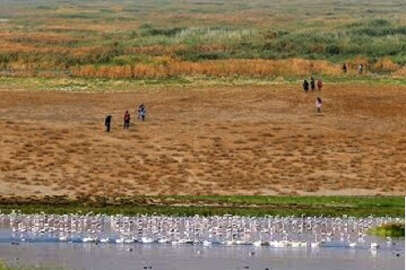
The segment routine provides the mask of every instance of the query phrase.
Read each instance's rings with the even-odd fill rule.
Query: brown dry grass
[[[299,76],[311,74],[339,75],[342,73],[340,65],[321,60],[290,59],[282,60],[264,60],[260,59],[252,60],[232,59],[224,60],[193,62],[180,61],[167,57],[163,60],[160,60],[161,64],[157,65],[140,64],[133,66],[129,65],[123,66],[106,66],[96,67],[92,65],[78,67],[72,69],[72,74],[78,77],[93,77],[117,79],[122,78],[165,78],[177,76],[190,76],[201,75],[218,77],[229,76],[242,76],[257,77],[280,76],[290,76],[294,75]],[[379,64],[381,65],[387,65],[387,61]]]
[[[37,196],[54,195],[85,196],[94,195],[114,197],[123,195],[148,194],[369,194],[406,194],[406,104],[406,88],[398,86],[327,85],[323,92],[303,94],[299,88],[291,85],[275,85],[198,89],[141,90],[131,93],[100,94],[9,91],[0,91],[0,127],[2,134],[0,141],[0,196]],[[137,122],[127,131],[122,130],[121,121],[123,112],[128,108],[133,114],[137,103],[145,102],[150,113],[147,122]],[[113,114],[113,130],[111,134],[104,133],[103,120],[107,113]],[[314,111],[314,100],[317,95],[322,95],[324,102],[323,114],[317,115]]]

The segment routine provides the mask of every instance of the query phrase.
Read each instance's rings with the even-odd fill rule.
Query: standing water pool
[[[136,217],[91,215],[30,215],[13,214],[0,216],[0,259],[11,265],[22,266],[43,266],[51,268],[98,270],[125,269],[159,269],[163,270],[186,269],[206,270],[225,269],[236,269],[325,270],[378,269],[405,270],[404,257],[404,239],[377,238],[365,234],[370,227],[395,222],[405,222],[401,219],[368,217],[361,219],[348,217],[338,218],[315,217],[311,218],[277,217],[252,218],[246,217],[186,217],[140,216]]]

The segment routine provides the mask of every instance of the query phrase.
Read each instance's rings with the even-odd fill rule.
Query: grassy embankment
[[[308,216],[339,216],[346,215],[360,217],[371,216],[383,216],[404,217],[404,197],[367,197],[333,196],[320,197],[316,196],[291,196],[287,197],[281,196],[151,196],[141,197],[123,198],[107,201],[102,198],[95,198],[91,201],[86,199],[75,201],[54,197],[47,200],[23,202],[17,204],[12,202],[1,202],[0,209],[3,213],[9,213],[13,210],[19,210],[23,213],[36,213],[43,212],[53,214],[78,213],[76,212],[86,213],[91,212],[95,213],[132,215],[143,214],[182,215],[189,216],[198,214],[205,216],[230,214],[232,215],[255,216],[275,215],[286,216],[290,215],[297,216],[303,215]]]
[[[287,85],[292,84],[297,85],[298,89],[301,90],[302,78],[298,77],[281,77],[259,78],[241,77],[237,78],[229,77],[222,78],[208,77],[181,77],[154,79],[139,79],[135,80],[127,79],[80,78],[51,78],[29,77],[12,77],[0,76],[0,90],[20,90],[39,91],[43,90],[52,91],[75,92],[94,92],[135,91],[138,89],[163,89],[167,87],[191,88],[208,87],[235,86],[270,85],[280,84]],[[325,84],[345,84],[402,85],[406,85],[406,77],[402,78],[392,78],[385,76],[327,76],[323,77]]]

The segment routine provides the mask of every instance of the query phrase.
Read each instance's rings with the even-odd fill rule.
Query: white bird
[[[109,243],[110,241],[111,240],[107,237],[108,238],[101,238],[100,241],[102,243]]]
[[[164,237],[164,238],[157,239],[159,240],[157,242],[161,244],[168,243],[170,240],[169,239]]]
[[[241,240],[236,240],[235,243],[235,245],[248,245],[249,243],[247,241]]]
[[[321,243],[318,241],[316,242],[311,242],[310,246],[312,247],[310,248],[319,248]]]
[[[291,241],[290,244],[290,246],[295,247],[307,247],[307,242],[295,241]]]
[[[132,237],[133,238],[128,238],[124,239],[124,243],[127,244],[131,244],[136,242],[136,239]]]
[[[154,239],[149,237],[142,237],[141,239],[141,243],[145,244],[149,244],[154,242]]]
[[[68,241],[68,236],[67,235],[63,235],[59,237],[59,241],[64,242]]]
[[[82,239],[83,244],[84,243],[89,243],[97,241],[96,240],[96,238],[92,237],[85,237],[83,238]]]
[[[236,241],[232,240],[228,240],[222,243],[225,245],[228,246],[236,245]]]
[[[263,246],[261,245],[263,244],[261,240],[256,240],[258,241],[254,241],[252,244],[257,247]]]
[[[211,246],[212,244],[212,242],[207,240],[204,240],[203,242],[203,246]]]
[[[119,239],[115,239],[115,243],[122,244],[120,243],[124,243],[125,239],[123,238],[117,238]]]

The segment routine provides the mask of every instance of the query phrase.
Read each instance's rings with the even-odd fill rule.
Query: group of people
[[[310,84],[306,78],[303,82],[303,89],[306,94],[309,90],[315,91],[313,90],[316,90],[316,85],[318,90],[322,90],[323,86],[323,83],[321,79],[317,80],[317,83],[315,80],[313,76],[310,79]],[[318,113],[321,113],[322,101],[323,100],[319,97],[317,97],[316,100],[316,109]],[[364,64],[359,64],[358,69],[358,73],[363,75],[365,68]],[[343,63],[342,67],[343,73],[347,73],[348,69],[348,67],[346,63]]]
[[[310,79],[310,84],[306,78],[303,82],[303,89],[306,94],[309,90],[315,91],[316,90],[316,86],[319,91],[321,91],[323,87],[323,83],[321,79],[317,80],[317,83],[316,81],[313,76]],[[316,100],[316,109],[318,113],[321,113],[322,101],[323,100],[319,97],[317,97]]]
[[[321,91],[323,87],[323,83],[321,79],[315,80],[313,76],[311,76],[310,80],[310,84],[306,78],[303,82],[303,89],[306,94],[309,90],[314,91],[315,91],[317,86],[317,90]],[[146,109],[144,104],[142,104],[138,106],[138,119],[145,121],[146,115]],[[129,129],[130,125],[131,116],[128,110],[127,110],[124,115],[124,123],[123,125],[124,129]],[[108,132],[110,132],[111,126],[112,117],[111,115],[107,115],[105,119],[105,124],[107,133]],[[318,113],[321,113],[322,101],[321,97],[317,97],[316,100],[316,109]],[[360,64],[358,68],[359,75],[360,73],[361,75],[364,71],[364,65]],[[343,73],[347,73],[348,68],[346,63],[344,63],[342,67]]]
[[[364,72],[364,64],[359,64],[358,67],[358,72],[359,74],[363,74]],[[347,73],[348,69],[348,67],[346,63],[343,63],[342,67],[343,73]]]
[[[139,105],[137,111],[139,120],[145,121],[146,117],[146,108],[144,104],[140,104],[142,105]],[[123,128],[125,129],[129,129],[130,126],[131,116],[128,110],[127,110],[124,115],[123,120]],[[107,115],[105,119],[105,122],[106,132],[110,132],[111,128],[112,117],[111,115]]]
[[[310,84],[307,79],[304,80],[303,85],[303,89],[306,93],[311,89],[312,91],[316,90],[316,85],[317,85],[317,89],[321,91],[323,86],[323,83],[321,79],[317,80],[317,83],[316,82],[313,76],[310,79]]]

